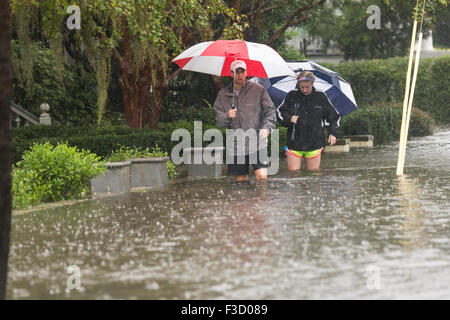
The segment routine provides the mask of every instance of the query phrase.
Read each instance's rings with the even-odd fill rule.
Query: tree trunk
[[[258,35],[260,34],[261,22],[261,13],[257,11],[249,17],[250,21],[249,22],[250,26],[246,29],[244,34],[244,38],[246,41],[255,42],[259,42],[258,39]]]
[[[150,117],[149,128],[157,130],[160,116],[163,98],[168,88],[169,78],[164,71],[160,69],[156,71],[156,77],[155,81],[156,85],[153,87],[152,94],[152,112]]]
[[[8,0],[0,0],[0,300],[6,299],[7,270],[9,250],[11,221],[12,199],[11,194],[11,148],[9,103],[12,85],[10,65],[10,6]]]
[[[211,76],[212,81],[212,85],[214,92],[214,98],[218,97],[217,96],[217,95],[223,87],[223,83],[221,77],[217,76]]]
[[[128,126],[138,129],[142,129],[147,121],[147,117],[150,100],[150,91],[151,81],[149,64],[146,64],[140,72],[139,80],[137,79],[133,70],[130,73],[122,72],[120,76],[119,81],[123,97],[125,118]]]
[[[128,33],[126,28],[127,22],[126,17],[122,15],[121,25],[123,34],[121,44],[123,51],[122,55],[117,49],[113,47],[113,55],[115,58],[119,68],[120,72],[119,82],[123,98],[125,118],[127,125],[136,129],[142,129],[147,121],[147,117],[150,100],[151,77],[150,72],[150,61],[147,60],[143,66],[136,66],[133,62],[133,56],[130,39],[133,36]],[[139,67],[139,71],[135,69]]]
[[[152,97],[153,97],[152,113],[150,118],[149,127],[156,130],[158,127],[159,120],[161,111],[162,101],[168,87],[167,81],[166,81],[163,76],[161,72],[157,77],[157,84],[153,91]]]

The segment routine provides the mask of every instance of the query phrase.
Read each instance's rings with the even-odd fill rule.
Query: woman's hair
[[[297,81],[303,82],[304,81],[310,81],[314,82],[316,78],[315,77],[313,73],[309,71],[301,71],[298,75],[297,77]]]

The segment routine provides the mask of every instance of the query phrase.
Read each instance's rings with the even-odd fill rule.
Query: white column
[[[51,109],[50,108],[49,104],[46,103],[42,103],[40,106],[42,113],[39,118],[39,123],[42,125],[51,125],[51,118],[47,112]]]

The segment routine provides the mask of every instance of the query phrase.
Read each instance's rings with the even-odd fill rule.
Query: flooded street
[[[232,177],[180,180],[170,184],[167,190],[133,193],[13,216],[7,298],[12,299],[429,299],[450,299],[450,130],[446,129],[424,138],[412,139],[408,144],[404,177],[396,177],[397,143],[366,149],[353,149],[347,154],[324,154],[320,172],[287,172],[284,161],[280,172],[265,183],[256,183],[254,179],[247,183],[236,183]],[[67,288],[69,282],[73,285],[74,273],[66,271],[69,266],[78,266],[80,290]]]

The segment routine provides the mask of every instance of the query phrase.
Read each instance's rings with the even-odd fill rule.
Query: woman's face
[[[308,95],[311,94],[313,85],[313,82],[311,81],[299,81],[298,84],[299,88],[304,95]]]

